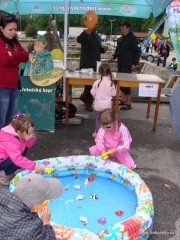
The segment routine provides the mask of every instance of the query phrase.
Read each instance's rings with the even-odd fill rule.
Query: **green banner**
[[[22,90],[20,91],[19,98],[19,102],[18,109],[21,113],[28,114],[34,122],[35,124],[36,130],[48,131],[53,132],[55,131],[55,84],[51,85],[47,87],[39,87],[35,85],[31,82],[30,78],[28,77],[22,76],[24,77],[21,77]]]

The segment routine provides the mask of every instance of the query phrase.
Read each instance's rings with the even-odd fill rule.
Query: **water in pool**
[[[117,222],[122,221],[135,214],[135,207],[137,204],[137,199],[136,194],[123,185],[112,180],[112,179],[96,176],[93,181],[89,182],[89,184],[86,188],[84,185],[87,175],[83,174],[79,174],[76,179],[74,175],[64,176],[59,178],[62,183],[64,189],[63,193],[60,198],[50,201],[49,205],[52,213],[51,220],[56,223],[62,225],[68,226],[74,228],[86,228],[91,231],[97,233],[101,230],[105,229],[109,226],[113,226]],[[106,218],[106,224],[100,224],[97,220],[101,218]],[[88,219],[88,223],[86,224],[80,221],[80,217],[84,217]],[[114,213],[118,210],[124,211],[123,212],[122,216],[118,216]],[[83,200],[76,200],[77,195],[81,195],[85,196]],[[98,199],[93,200],[90,195],[96,195]],[[79,185],[81,189],[77,190],[73,187],[76,185]]]

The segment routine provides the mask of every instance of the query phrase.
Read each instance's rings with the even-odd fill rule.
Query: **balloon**
[[[88,10],[90,11],[88,11],[84,14],[83,19],[84,24],[88,29],[92,30],[98,22],[98,17],[94,11]]]
[[[64,59],[64,53],[59,49],[55,49],[51,51],[51,55],[53,59],[57,59],[62,60]]]
[[[152,39],[150,40],[156,40],[157,37],[155,33],[151,34],[150,38]]]

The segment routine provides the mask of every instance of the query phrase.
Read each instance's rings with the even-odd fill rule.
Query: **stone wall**
[[[141,69],[141,73],[152,74],[159,76],[159,77],[165,81],[167,81],[170,77],[172,75],[176,75],[180,74],[180,72],[178,71],[167,71],[167,69],[162,67],[158,67],[155,63],[148,62],[146,61],[142,61],[143,65]]]

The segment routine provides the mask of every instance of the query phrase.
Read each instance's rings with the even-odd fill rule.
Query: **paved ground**
[[[136,171],[149,187],[152,192],[154,201],[155,215],[154,231],[149,240],[180,240],[180,208],[179,204],[180,196],[180,144],[180,139],[177,138],[173,132],[168,117],[168,109],[169,105],[161,103],[160,108],[158,124],[156,131],[152,131],[152,126],[154,110],[154,103],[152,106],[150,119],[145,118],[147,104],[144,102],[133,102],[133,109],[129,111],[121,111],[119,115],[124,123],[128,126],[133,138],[131,153],[138,167],[137,167]],[[85,111],[82,103],[77,99],[72,100],[78,108],[78,114],[83,115],[83,120],[81,125],[69,125],[67,126],[61,123],[56,123],[56,128],[55,133],[41,132],[37,132],[37,144],[29,151],[29,157],[36,160],[57,156],[75,155],[88,154],[88,148],[93,144],[93,140],[91,136],[94,129],[94,114]]]

